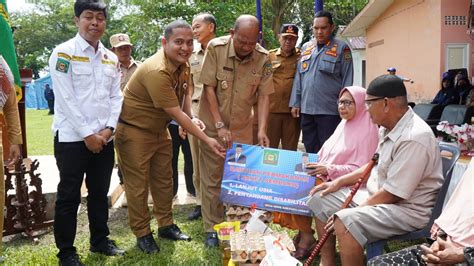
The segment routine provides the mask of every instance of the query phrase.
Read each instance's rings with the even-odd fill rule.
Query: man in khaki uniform
[[[118,57],[121,74],[121,78],[120,87],[123,92],[125,86],[130,79],[132,75],[136,70],[140,62],[135,61],[131,56],[133,49],[133,45],[130,41],[129,35],[122,33],[111,35],[110,39],[110,43],[112,47],[111,51],[112,50]]]
[[[7,166],[14,166],[20,157],[20,146],[22,143],[22,138],[18,108],[15,91],[13,75],[6,62],[0,54],[0,111],[2,111],[7,127],[8,139],[10,143],[8,161]],[[3,233],[4,216],[5,194],[5,188],[4,171],[3,158],[2,133],[0,129],[0,175],[0,239],[2,239]],[[0,262],[4,262],[4,257],[0,255]]]
[[[191,103],[187,94],[190,78],[190,69],[187,63],[193,49],[193,35],[190,25],[183,21],[177,20],[167,25],[162,42],[163,48],[139,66],[137,70],[125,87],[123,108],[120,116],[116,134],[116,146],[118,153],[118,158],[124,178],[125,189],[128,202],[129,223],[133,232],[137,238],[137,246],[146,253],[158,253],[159,249],[151,233],[150,222],[151,218],[148,211],[147,200],[149,188],[153,199],[153,213],[158,223],[158,236],[174,240],[191,240],[173,223],[172,212],[173,185],[171,164],[172,154],[171,140],[167,128],[168,124],[172,119],[179,123],[183,128],[203,141],[216,156],[223,156],[223,147],[214,139],[207,137],[192,121]]]
[[[259,33],[259,21],[252,15],[242,15],[236,20],[234,28],[230,30],[230,35],[214,39],[209,42],[203,64],[200,81],[204,84],[204,88],[199,111],[199,116],[206,126],[205,133],[209,136],[217,139],[227,147],[231,147],[233,141],[246,144],[252,144],[252,123],[253,117],[252,106],[258,101],[259,129],[258,136],[259,144],[263,146],[269,146],[269,141],[266,135],[267,120],[269,103],[269,96],[273,91],[271,64],[266,50],[257,44]],[[224,160],[214,155],[211,150],[200,144],[200,164],[201,190],[207,192],[202,194],[202,208],[203,220],[206,233],[206,246],[214,247],[218,245],[217,237],[213,227],[224,220],[224,209],[220,197],[221,185]]]
[[[268,135],[270,142],[270,147],[274,148],[278,148],[281,140],[282,149],[291,150],[296,150],[297,148],[300,132],[300,122],[299,118],[293,118],[291,114],[291,110],[288,106],[291,94],[297,64],[300,54],[299,49],[295,48],[298,37],[298,27],[293,24],[284,24],[281,29],[279,37],[280,48],[269,51],[272,64],[273,74],[273,81],[275,93],[270,96],[270,112],[268,120]]]
[[[194,38],[201,44],[194,47],[193,54],[189,60],[193,84],[192,103],[192,110],[194,114],[198,114],[200,100],[203,88],[203,84],[199,81],[201,72],[202,64],[206,47],[210,40],[216,37],[215,33],[216,27],[216,21],[213,15],[207,13],[203,13],[195,16],[192,23]],[[196,208],[189,214],[188,219],[192,221],[201,217],[201,200],[199,156],[199,146],[198,139],[193,136],[189,135],[189,139],[193,162],[193,181],[196,192]]]

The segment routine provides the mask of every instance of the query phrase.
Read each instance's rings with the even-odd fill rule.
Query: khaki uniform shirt
[[[406,224],[417,224],[418,228],[426,223],[429,218],[439,190],[443,182],[442,167],[442,163],[440,153],[437,142],[429,126],[419,117],[410,108],[391,131],[381,127],[379,137],[380,141],[377,151],[380,155],[377,167],[373,169],[367,184],[367,189],[370,195],[372,195],[382,188],[388,192],[403,199],[396,204],[407,211],[399,215],[406,215]]]
[[[234,141],[249,144],[253,143],[252,130],[252,124],[253,114],[252,107],[257,101],[257,95],[268,95],[274,92],[272,78],[271,64],[268,55],[268,51],[263,48],[258,44],[250,56],[243,60],[239,59],[235,53],[232,39],[228,36],[223,36],[212,40],[208,45],[203,64],[200,80],[203,84],[216,88],[216,93],[219,112],[226,127],[232,132]],[[201,102],[199,113],[199,117],[206,125],[206,134],[212,137],[216,136],[215,122],[212,117],[208,104],[203,98]]]
[[[293,84],[293,80],[295,75],[297,63],[300,55],[300,50],[296,48],[292,55],[285,57],[281,54],[281,50],[280,48],[271,50],[269,56],[272,64],[274,89],[275,91],[270,97],[270,109],[269,109],[271,113],[290,113],[289,102],[291,94]]]
[[[167,59],[163,49],[160,50],[141,64],[124,89],[124,101],[119,121],[125,124],[149,131],[153,133],[161,133],[167,130],[167,124],[171,121],[171,117],[165,112],[163,108],[169,108],[178,106],[182,107],[185,93],[186,93],[190,78],[190,73],[188,64],[177,67]]]
[[[203,85],[200,80],[202,65],[204,58],[204,52],[201,45],[196,45],[192,55],[189,60],[193,84],[193,92],[191,100],[192,100],[192,108],[193,114],[198,114],[199,107],[199,103],[202,95]]]
[[[123,91],[127,83],[130,79],[132,75],[137,69],[139,64],[141,64],[141,62],[135,61],[132,57],[131,61],[131,65],[128,68],[120,63],[118,64],[120,65],[121,77],[120,87],[121,91]]]
[[[5,120],[8,137],[8,139],[11,145],[22,144],[22,134],[21,130],[19,114],[18,105],[16,99],[16,94],[13,86],[9,94],[7,100],[3,106],[0,111],[0,115],[3,115]],[[0,147],[1,149],[2,143],[2,128],[0,125]],[[3,152],[0,148],[0,154]],[[0,164],[1,167],[4,164]],[[3,161],[3,158],[0,157]]]
[[[18,105],[16,99],[14,80],[13,73],[4,59],[2,55],[0,55],[0,63],[4,70],[5,74],[3,77],[4,80],[0,79],[0,88],[3,92],[1,96],[6,98],[2,98],[2,104],[0,104],[0,116],[3,115],[5,120],[8,137],[10,144],[22,144],[22,135],[19,116]],[[2,127],[0,124],[0,155],[3,151],[1,148],[3,139],[2,138]],[[11,86],[11,89],[9,93],[5,92],[3,85]],[[0,157],[2,160],[0,172],[2,173],[3,165],[3,158],[1,155]]]

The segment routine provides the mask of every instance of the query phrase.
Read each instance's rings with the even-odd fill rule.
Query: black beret
[[[407,94],[406,88],[404,84],[402,79],[401,79],[395,75],[382,75],[376,78],[370,83],[366,93],[368,95],[383,97],[393,98],[399,96],[406,96]]]
[[[106,5],[103,0],[76,0],[74,7],[75,16],[78,17],[81,15],[84,10],[104,11],[103,12],[106,18],[107,16]]]

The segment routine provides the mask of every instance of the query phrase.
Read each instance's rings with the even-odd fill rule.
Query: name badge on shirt
[[[85,62],[90,62],[90,61],[89,57],[75,56],[74,54],[72,57],[72,61]]]
[[[115,66],[115,62],[110,60],[106,60],[102,59],[101,62],[102,64],[106,64],[110,65]]]

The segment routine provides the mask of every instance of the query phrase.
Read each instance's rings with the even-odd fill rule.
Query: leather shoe
[[[80,261],[79,256],[75,253],[68,256],[61,258],[60,257],[59,265],[62,266],[84,266],[84,264]]]
[[[92,246],[90,247],[90,251],[94,253],[99,253],[108,256],[121,256],[125,255],[125,251],[121,249],[119,249],[114,241],[107,238],[107,239],[97,246]]]
[[[153,237],[153,234],[151,233],[142,237],[137,238],[137,245],[140,250],[146,253],[150,254],[155,253],[159,253],[160,250]]]
[[[215,232],[207,232],[206,235],[205,246],[208,247],[218,247],[219,245],[218,239],[217,237],[217,233]]]
[[[158,236],[164,238],[176,241],[177,240],[191,241],[191,237],[183,233],[182,232],[177,225],[173,224],[168,226],[162,227],[158,229]]]
[[[201,210],[201,206],[199,205],[197,205],[194,209],[188,216],[188,220],[195,220],[200,218],[201,216],[202,218]]]

